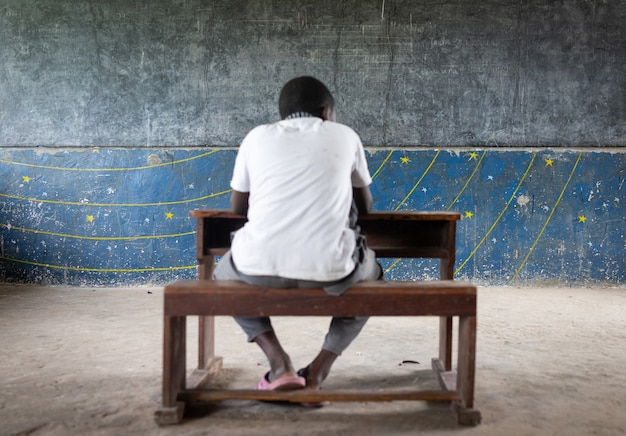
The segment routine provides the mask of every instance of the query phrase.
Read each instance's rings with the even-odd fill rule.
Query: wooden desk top
[[[440,211],[373,211],[368,214],[359,216],[359,221],[382,220],[391,221],[395,220],[400,221],[457,221],[461,219],[461,214],[456,212]],[[190,211],[190,216],[197,218],[246,218],[242,216],[235,214],[228,210],[207,210],[199,209]]]

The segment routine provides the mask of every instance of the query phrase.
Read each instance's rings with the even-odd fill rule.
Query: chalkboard
[[[339,120],[357,129],[367,146],[445,146],[527,147],[626,146],[626,2],[601,0],[494,0],[350,1],[132,0],[75,1],[71,0],[5,0],[0,7],[0,147],[22,146],[236,146],[252,126],[278,119],[276,98],[283,82],[297,75],[313,75],[326,82],[335,95]]]

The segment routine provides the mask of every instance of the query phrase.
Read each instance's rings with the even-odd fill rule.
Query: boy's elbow
[[[362,188],[353,188],[353,197],[357,208],[360,215],[368,214],[371,210],[373,205],[373,198],[371,192],[367,186]]]
[[[237,191],[233,191],[231,196],[230,203],[230,207],[232,212],[236,214],[243,215],[247,215],[248,207],[248,203],[249,193],[245,193]]]

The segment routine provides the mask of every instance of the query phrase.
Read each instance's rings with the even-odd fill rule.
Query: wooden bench
[[[154,415],[160,425],[179,423],[182,419],[185,403],[191,401],[215,401],[233,399],[246,399],[299,402],[336,401],[380,401],[411,400],[450,401],[461,425],[477,425],[480,421],[480,413],[473,409],[476,331],[476,287],[468,283],[451,280],[453,275],[457,213],[445,212],[379,212],[360,217],[359,223],[367,236],[368,244],[381,257],[431,257],[440,259],[440,281],[371,281],[359,283],[338,297],[328,295],[321,289],[278,289],[253,286],[240,282],[211,280],[215,256],[223,254],[230,246],[230,233],[245,224],[245,218],[225,211],[204,210],[191,212],[198,224],[197,245],[200,280],[181,280],[168,285],[164,290],[164,345],[162,406]],[[362,316],[440,316],[439,356],[431,361],[442,390],[420,391],[414,389],[302,390],[283,392],[248,389],[213,389],[205,388],[222,367],[222,359],[214,354],[214,316]],[[198,368],[187,378],[186,358],[186,316],[199,316]],[[458,317],[457,371],[452,371],[452,317]]]

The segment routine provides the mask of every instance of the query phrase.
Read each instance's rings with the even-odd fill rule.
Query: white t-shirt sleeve
[[[232,189],[241,192],[250,192],[250,179],[247,166],[246,149],[247,149],[246,142],[247,137],[245,137],[240,146],[237,154],[234,166],[232,179],[230,184]]]
[[[369,186],[372,182],[371,176],[370,176],[366,158],[365,155],[364,148],[360,140],[357,135],[357,147],[354,166],[352,171],[351,178],[352,186],[358,188]]]

